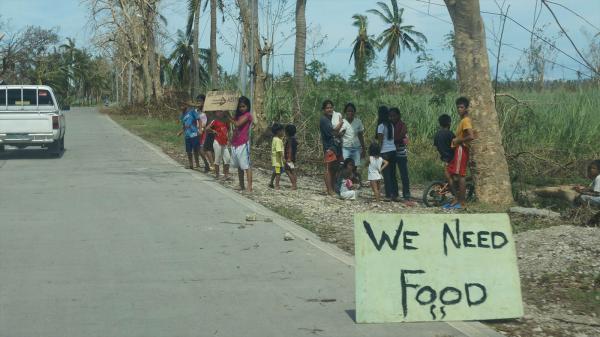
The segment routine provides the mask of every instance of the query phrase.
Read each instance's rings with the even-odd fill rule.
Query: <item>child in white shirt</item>
[[[389,163],[381,157],[380,152],[380,148],[378,144],[372,143],[369,148],[369,154],[368,179],[376,200],[378,203],[380,200],[380,195],[381,181],[383,178],[381,174],[382,170],[386,168]]]

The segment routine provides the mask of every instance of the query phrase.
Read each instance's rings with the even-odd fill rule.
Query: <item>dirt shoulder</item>
[[[551,221],[525,216],[511,216],[511,221],[516,234],[518,260],[526,315],[520,319],[487,323],[508,336],[520,337],[539,336],[562,336],[585,337],[600,336],[600,228],[586,228],[574,226],[569,218]],[[271,175],[270,169],[257,166],[255,161],[253,193],[238,192],[251,199],[258,202],[317,234],[324,241],[336,244],[343,250],[353,253],[354,248],[353,231],[353,215],[358,212],[397,213],[434,213],[439,211],[419,205],[410,206],[397,202],[385,202],[375,203],[369,188],[361,188],[359,201],[347,201],[326,196],[321,176],[300,176],[298,180],[298,190],[292,191],[287,176],[282,176],[281,190],[276,191],[267,186]],[[158,145],[170,156],[184,165],[187,161],[181,147],[172,142],[168,142],[138,127],[132,127],[115,118],[115,120],[142,137]],[[218,180],[222,185],[234,189],[237,185],[237,175],[226,181]],[[411,193],[415,196],[421,195],[421,191],[416,187]]]

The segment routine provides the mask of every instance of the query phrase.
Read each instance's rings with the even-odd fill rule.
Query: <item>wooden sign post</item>
[[[522,317],[523,309],[515,246],[508,216],[504,214],[379,214],[363,213],[355,215],[356,303],[356,322],[362,323],[502,319]]]
[[[239,93],[231,91],[209,91],[206,95],[204,106],[204,111],[220,111],[218,110],[227,111],[235,111],[237,108],[238,100],[240,96]]]

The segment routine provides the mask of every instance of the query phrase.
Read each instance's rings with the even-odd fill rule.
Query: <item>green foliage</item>
[[[427,65],[427,74],[423,82],[426,85],[430,87],[433,94],[429,102],[431,104],[441,106],[446,103],[446,96],[447,94],[456,92],[457,88],[455,76],[456,72],[456,69],[452,61],[445,64],[428,58],[425,62]]]
[[[60,103],[64,105],[78,104],[82,105],[98,103],[102,96],[110,94],[111,69],[108,62],[103,58],[92,55],[89,51],[76,47],[75,40],[68,38],[65,44],[59,44],[59,35],[52,29],[45,29],[35,26],[28,26],[22,31],[7,36],[0,44],[0,76],[8,84],[40,84],[52,86]]]

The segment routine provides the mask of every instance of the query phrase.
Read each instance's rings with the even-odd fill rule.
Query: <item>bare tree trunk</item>
[[[133,67],[132,63],[129,63],[128,68],[128,105],[130,105],[133,103],[132,90],[133,89],[132,87]]]
[[[151,76],[152,88],[153,95],[152,98],[156,101],[160,101],[162,98],[162,86],[160,82],[160,66],[159,59],[156,53],[155,41],[154,30],[150,29],[148,32],[148,45],[149,47],[147,51],[148,55],[150,75]]]
[[[211,84],[212,88],[217,88],[219,84],[218,81],[218,75],[217,52],[216,34],[217,32],[217,0],[210,0],[211,19],[210,42],[210,72]]]
[[[191,96],[196,97],[199,92],[199,25],[201,5],[201,0],[197,0],[196,9],[194,15],[194,21],[192,33],[192,37],[193,41],[192,46],[192,62],[191,66],[192,70],[192,87]]]
[[[153,95],[152,98],[156,101],[160,101],[162,98],[162,86],[160,82],[160,72],[159,57],[157,57],[156,48],[156,31],[158,14],[157,7],[157,1],[149,1],[146,7],[147,8],[146,29],[146,38],[148,42],[148,49],[147,49],[149,64],[149,69],[151,78]]]
[[[151,65],[149,61],[149,54],[147,50],[144,53],[142,64],[142,72],[144,88],[143,89],[143,102],[148,103],[152,97],[152,82],[150,72]]]
[[[265,97],[265,86],[266,76],[263,71],[262,60],[264,54],[260,45],[259,34],[258,15],[252,20],[252,13],[246,0],[237,0],[243,24],[243,28],[245,37],[252,39],[254,48],[248,52],[254,55],[250,66],[252,70],[253,93],[254,99],[252,103],[254,119],[255,119],[254,125],[257,133],[262,135],[266,129],[266,118],[264,109]]]
[[[475,164],[474,176],[478,199],[485,203],[500,205],[508,205],[513,202],[508,167],[502,143],[502,137],[498,122],[498,117],[495,109],[494,98],[490,77],[489,63],[486,45],[486,38],[482,19],[480,13],[479,0],[444,0],[454,25],[457,72],[460,92],[471,100],[470,113],[475,127],[479,132],[479,137],[472,145],[472,157]]]
[[[306,34],[306,26],[305,9],[307,0],[296,0],[296,11],[295,13],[296,33],[294,59],[294,78],[295,92],[293,112],[294,114],[294,119],[298,119],[301,114],[301,100],[303,95],[305,82],[304,79],[305,72]]]

